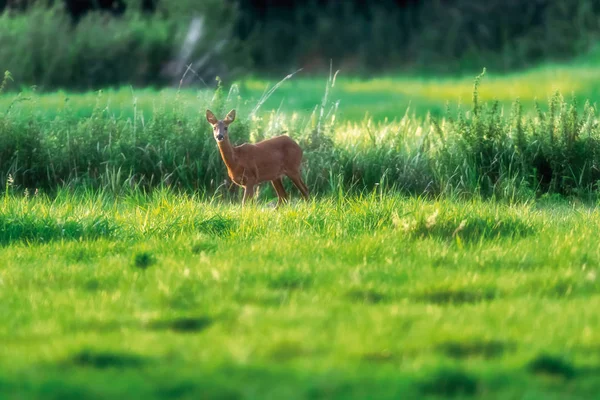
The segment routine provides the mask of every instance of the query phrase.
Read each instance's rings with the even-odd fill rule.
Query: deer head
[[[206,114],[207,121],[213,126],[213,133],[216,141],[221,142],[228,138],[228,127],[235,119],[236,114],[235,110],[231,110],[226,116],[224,120],[218,120],[213,113],[213,112],[207,109]]]

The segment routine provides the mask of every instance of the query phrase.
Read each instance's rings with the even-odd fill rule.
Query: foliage
[[[185,72],[185,63],[193,64],[196,75],[202,79],[213,78],[218,71],[224,75],[233,70],[222,66],[225,59],[241,66],[245,63],[243,49],[238,48],[235,39],[231,37],[231,22],[236,10],[213,2],[203,2],[204,7],[196,7],[185,15],[177,6],[166,8],[162,7],[154,14],[143,14],[132,11],[116,17],[101,11],[88,12],[75,23],[58,1],[53,7],[48,8],[37,2],[24,13],[14,13],[8,10],[0,14],[0,68],[10,70],[19,85],[34,85],[44,90],[55,88],[91,89],[124,84],[139,86],[151,84],[166,85],[179,81]],[[186,51],[182,50],[193,17],[199,17],[199,42]]]
[[[472,71],[487,65],[503,71],[527,66],[541,61],[562,60],[587,51],[594,44],[600,30],[598,19],[600,12],[597,2],[564,0],[510,1],[495,0],[483,2],[464,0],[379,1],[378,2],[350,1],[331,1],[287,2],[288,6],[274,4],[264,10],[254,5],[265,3],[256,1],[244,2],[238,25],[243,38],[247,39],[257,66],[262,70],[284,72],[294,67],[303,67],[315,71],[327,71],[331,58],[346,71],[371,73],[384,71],[413,70],[441,73]]]
[[[315,107],[313,112],[299,115],[262,110],[248,118],[240,117],[232,127],[231,136],[234,143],[260,140],[286,131],[304,148],[306,181],[313,193],[349,193],[391,190],[409,194],[482,196],[516,200],[549,193],[584,196],[596,193],[599,178],[600,127],[596,121],[596,109],[587,101],[582,106],[576,98],[566,101],[559,92],[551,96],[545,109],[536,103],[532,110],[524,110],[520,100],[515,100],[509,113],[496,101],[484,101],[480,96],[482,76],[474,84],[472,107],[448,108],[444,114],[417,117],[407,113],[397,120],[377,122],[367,118],[357,122],[341,122],[336,119],[339,110],[337,100],[324,98],[323,107]],[[82,115],[71,101],[53,95],[24,99],[25,95],[15,98],[0,121],[0,187],[4,187],[9,174],[17,187],[52,191],[62,186],[99,188],[119,193],[139,188],[148,189],[163,186],[186,191],[198,191],[229,197],[225,169],[203,114],[203,109],[210,108],[222,116],[231,108],[242,108],[241,116],[249,112],[249,103],[241,100],[236,85],[227,92],[221,87],[215,92],[200,92],[197,96],[182,92],[140,93],[146,105],[139,108],[136,92],[129,93],[130,112],[119,114],[120,107],[111,108],[109,99],[100,91],[88,116]],[[51,110],[38,109],[36,103],[51,100],[61,108]],[[91,96],[83,96],[81,101],[90,102]],[[272,188],[265,186],[267,197]]]
[[[189,64],[193,65],[195,73],[189,73],[185,83],[200,82],[195,74],[208,83],[218,76],[229,80],[238,75],[265,74],[286,74],[302,67],[306,73],[321,73],[329,70],[330,62],[355,75],[380,72],[414,71],[420,73],[460,73],[475,71],[486,65],[498,71],[512,70],[549,60],[565,60],[588,52],[594,45],[600,31],[600,9],[594,1],[542,0],[526,2],[497,0],[475,3],[469,0],[433,1],[321,1],[274,3],[263,9],[258,1],[179,0],[175,1],[157,0],[144,10],[144,0],[123,0],[117,9],[92,8],[78,15],[62,1],[54,1],[49,9],[46,1],[18,2],[25,10],[7,8],[0,12],[0,68],[12,71],[19,85],[34,85],[45,90],[54,88],[95,89],[124,84],[139,86],[177,85]],[[200,41],[185,51],[187,36],[196,17]],[[107,4],[112,2],[89,2],[88,6]]]

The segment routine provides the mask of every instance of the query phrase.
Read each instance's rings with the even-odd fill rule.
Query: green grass
[[[268,82],[249,79],[230,91],[120,90],[99,93],[3,94],[0,99],[0,242],[0,399],[136,398],[305,399],[414,398],[558,399],[595,397],[600,389],[597,374],[600,367],[600,284],[598,280],[600,211],[596,206],[600,136],[595,109],[580,98],[597,99],[596,69],[583,63],[579,66],[555,66],[503,77],[488,77],[474,91],[472,78],[439,80],[410,78],[338,79],[325,102],[325,117],[318,123],[326,79],[287,80],[253,117],[249,117]],[[293,203],[274,211],[275,199],[269,185],[262,185],[255,205],[241,210],[238,197],[221,184],[226,172],[201,111],[208,107],[222,112],[236,106],[240,116],[230,131],[234,142],[256,141],[286,129],[305,148],[305,177],[314,197],[306,204],[290,186]],[[557,90],[577,93],[578,103],[555,95],[538,111],[533,106],[534,97],[543,99]],[[452,110],[439,114],[447,100]]]
[[[331,100],[339,101],[339,115],[342,120],[360,121],[366,118],[379,122],[401,118],[408,109],[410,114],[422,117],[429,113],[439,117],[444,115],[448,105],[453,109],[460,104],[468,108],[472,98],[473,76],[469,75],[448,78],[411,76],[390,76],[359,79],[345,76],[341,70],[330,94]],[[517,97],[526,108],[532,108],[536,100],[543,104],[558,90],[568,96],[573,94],[580,98],[590,99],[593,103],[600,100],[600,72],[597,61],[583,59],[571,64],[545,64],[529,70],[507,74],[496,74],[491,67],[486,76],[485,81],[480,90],[480,98],[484,101],[498,100],[507,110]],[[299,112],[313,109],[323,95],[325,83],[323,79],[309,78],[302,78],[300,74],[285,84],[265,103],[264,108]],[[260,80],[245,80],[240,87],[244,98],[257,97],[271,82]]]
[[[592,98],[565,96],[556,91],[546,102],[536,103],[532,96],[513,99],[508,108],[502,101],[490,101],[489,86],[499,98],[511,82],[525,95],[532,90],[534,78],[539,77],[541,92],[553,82],[540,71],[520,75],[470,80],[420,82],[406,78],[393,80],[380,79],[367,82],[322,80],[321,99],[298,96],[299,101],[318,102],[310,111],[295,103],[293,113],[285,109],[269,111],[271,97],[264,102],[248,91],[261,82],[247,81],[242,85],[210,92],[140,91],[139,98],[135,91],[75,95],[66,102],[64,94],[48,94],[22,101],[28,94],[3,96],[10,101],[0,119],[0,184],[3,188],[10,177],[18,187],[52,192],[61,187],[84,187],[122,193],[130,190],[169,187],[182,191],[210,193],[225,192],[225,170],[203,111],[211,107],[219,116],[236,107],[240,116],[232,127],[231,139],[234,144],[258,141],[286,132],[300,144],[305,154],[304,174],[312,193],[331,194],[341,189],[353,194],[374,190],[379,184],[406,194],[483,196],[515,200],[550,193],[581,197],[596,197],[599,180],[600,131]],[[353,107],[338,103],[335,90],[346,90],[348,101],[354,96],[378,109],[377,97],[395,96],[395,90],[421,90],[421,99],[434,94],[428,87],[436,87],[440,94],[451,100],[451,93],[462,94],[470,86],[470,103],[448,106],[442,115],[420,115],[399,107],[393,119],[381,121],[367,116],[356,122],[344,111]],[[299,81],[306,93],[317,94],[316,81]],[[286,80],[276,92],[282,100],[291,91]],[[565,90],[579,80],[557,80]],[[580,70],[582,83],[596,71],[589,67],[587,76]],[[388,109],[399,103],[387,102]],[[373,96],[362,93],[371,89]]]
[[[300,398],[442,398],[446,397],[555,399],[594,397],[600,388],[596,375],[600,365],[600,322],[596,311],[600,304],[600,285],[597,278],[600,255],[595,239],[600,233],[600,212],[596,207],[548,199],[517,205],[481,201],[423,200],[376,193],[360,197],[329,197],[307,203],[299,201],[275,211],[264,201],[245,209],[212,199],[158,191],[151,195],[110,196],[102,193],[59,193],[55,198],[10,196],[1,201],[0,306],[0,398],[222,398],[233,399]]]
[[[378,122],[398,120],[408,112],[422,118],[428,113],[443,117],[448,104],[453,110],[460,104],[468,108],[472,97],[473,76],[447,77],[392,76],[361,79],[345,76],[344,71],[340,71],[329,94],[328,111],[334,102],[339,102],[337,115],[340,120],[358,122],[366,118]],[[95,92],[76,93],[72,92],[35,93],[35,91],[25,91],[15,103],[15,94],[0,96],[0,112],[13,108],[48,119],[53,119],[67,110],[72,118],[90,117],[95,107],[99,107],[111,115],[123,118],[133,118],[134,112],[147,118],[153,115],[156,106],[166,102],[182,101],[180,108],[186,116],[202,112],[201,105],[209,102],[215,93],[212,88],[207,87],[198,90],[169,88],[158,90],[145,88],[141,89],[126,87],[103,90],[100,96]],[[495,74],[493,68],[489,71],[480,90],[481,101],[498,100],[508,110],[517,97],[526,108],[531,109],[537,99],[543,106],[557,90],[569,97],[572,93],[580,98],[590,99],[593,104],[600,99],[600,72],[597,61],[590,56],[569,64],[545,64],[529,70],[507,74]],[[290,116],[295,113],[303,117],[310,116],[321,103],[327,83],[325,78],[305,77],[300,72],[280,86],[261,106],[259,115],[279,112]],[[242,115],[248,114],[255,106],[264,93],[277,83],[260,79],[247,78],[236,83],[234,88],[228,93],[228,97],[239,109]]]

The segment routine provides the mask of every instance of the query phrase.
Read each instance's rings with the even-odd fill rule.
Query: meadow
[[[596,69],[583,63],[573,66],[550,66],[512,75],[439,79],[389,77],[371,80],[295,78],[283,82],[267,100],[262,94],[277,83],[248,78],[231,89],[187,91],[120,88],[96,93],[10,93],[0,95],[0,247],[0,397],[10,399],[87,398],[352,399],[431,398],[542,399],[593,398],[599,392],[600,336],[598,267],[600,255],[595,239],[600,233],[600,213],[596,205],[597,165],[600,134],[593,103],[597,92]],[[285,130],[303,145],[306,157],[305,176],[314,198],[304,203],[290,186],[293,202],[274,211],[272,188],[264,184],[254,205],[241,209],[239,195],[222,182],[226,174],[202,111],[208,107],[221,114],[235,106],[242,117],[231,126],[232,142],[255,141]]]
[[[276,211],[262,205],[243,209],[207,198],[156,191],[153,195],[113,197],[91,193],[3,198],[1,208],[0,303],[1,316],[0,389],[1,398],[251,398],[464,398],[592,398],[600,389],[597,377],[600,360],[597,277],[600,254],[594,238],[600,234],[600,214],[596,208],[548,199],[528,204],[510,205],[479,201],[427,200],[375,193],[361,197],[333,197],[294,204]]]
[[[380,76],[373,78],[359,78],[348,76],[342,68],[337,74],[333,87],[329,87],[327,110],[339,100],[339,106],[336,111],[338,118],[344,121],[359,122],[366,119],[375,122],[399,120],[406,114],[420,118],[430,114],[443,118],[449,107],[453,112],[462,107],[467,109],[471,106],[474,74],[466,74],[443,78],[436,76]],[[16,108],[45,119],[54,119],[67,109],[72,117],[82,118],[91,116],[96,106],[119,118],[133,118],[135,111],[147,117],[152,115],[157,105],[178,101],[178,109],[188,116],[202,111],[199,106],[210,102],[214,96],[214,82],[205,82],[189,73],[199,90],[170,88],[164,89],[115,87],[93,92],[74,92],[60,91],[48,93],[37,93],[35,88],[21,87],[14,82],[6,82],[7,89],[13,89],[10,95],[0,96],[0,111]],[[498,101],[508,111],[517,98],[528,110],[532,110],[537,101],[545,110],[549,98],[557,91],[568,97],[575,94],[581,100],[588,99],[594,104],[600,97],[600,72],[597,67],[600,59],[600,49],[572,63],[556,64],[543,64],[534,68],[508,74],[489,70],[479,91],[479,98],[485,102]],[[247,115],[256,108],[260,100],[266,97],[259,107],[259,116],[264,113],[309,116],[320,107],[328,85],[327,77],[310,77],[302,71],[297,72],[279,82],[257,78],[245,78],[234,84],[227,94],[228,100],[238,107],[242,115]],[[19,97],[15,98],[17,88],[20,92]]]

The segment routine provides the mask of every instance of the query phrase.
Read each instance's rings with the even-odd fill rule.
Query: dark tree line
[[[51,5],[58,1],[63,2],[71,16],[76,20],[88,12],[94,10],[100,10],[109,12],[115,15],[121,15],[127,8],[127,2],[124,0],[0,0],[0,10],[8,8],[15,10],[25,11],[30,6],[36,3],[45,2],[43,3]],[[150,12],[154,11],[158,0],[140,0],[139,7],[140,11]]]
[[[101,30],[107,15],[113,15],[121,30],[130,32],[130,37],[120,43],[117,27],[113,26],[115,49],[125,53],[113,56],[117,62],[109,62],[117,69],[142,70],[144,77],[152,78],[162,59],[172,57],[181,45],[181,38],[194,16],[203,15],[206,23],[203,32],[207,34],[203,47],[195,52],[199,60],[207,53],[214,55],[209,48],[213,43],[227,43],[220,52],[218,65],[226,65],[228,70],[247,71],[280,75],[303,67],[306,73],[328,71],[330,60],[347,72],[364,73],[412,70],[439,72],[479,72],[484,65],[498,71],[524,67],[547,59],[560,60],[585,52],[595,44],[600,34],[600,0],[285,0],[0,0],[0,10],[10,10],[16,14],[27,14],[33,5],[63,4],[74,28],[83,20]],[[145,59],[145,65],[131,59],[126,66],[118,64],[130,54],[123,49],[127,47],[138,47],[136,59]],[[151,17],[144,27],[129,28],[129,23],[140,24],[139,19],[129,18],[134,12]],[[7,38],[29,33],[36,38],[46,36],[18,26]],[[103,55],[112,52],[106,42],[106,49],[98,50],[94,65],[101,65]],[[78,26],[75,30],[86,36],[92,27]],[[23,53],[36,52],[29,39]],[[169,37],[157,33],[157,24],[162,24]],[[78,65],[85,65],[89,57],[85,54],[77,60]],[[8,66],[15,70],[23,69],[11,65],[12,60],[7,53]],[[96,47],[94,38],[89,36],[89,46]],[[30,74],[32,80],[46,73]],[[107,76],[100,81],[105,84],[113,78]],[[53,83],[53,77],[42,78]],[[99,13],[103,13],[101,22],[97,17]]]

